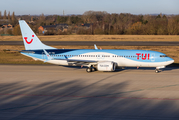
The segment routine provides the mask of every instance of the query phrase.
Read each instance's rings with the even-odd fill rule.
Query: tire
[[[159,73],[159,69],[158,71],[156,68],[155,73]]]
[[[91,68],[87,68],[86,71],[87,72],[89,73],[93,70]]]
[[[97,71],[97,69],[93,67],[91,68],[92,72]]]

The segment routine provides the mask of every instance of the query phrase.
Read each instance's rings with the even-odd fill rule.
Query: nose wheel
[[[155,73],[157,73],[162,72],[158,69],[155,69]]]

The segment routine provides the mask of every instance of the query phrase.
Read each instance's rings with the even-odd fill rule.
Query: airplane
[[[115,71],[117,66],[118,67],[155,67],[155,73],[159,73],[161,69],[170,64],[174,62],[174,60],[163,53],[155,51],[145,50],[125,50],[117,49],[119,50],[111,49],[98,49],[96,45],[94,45],[94,49],[59,49],[43,44],[28,25],[24,20],[19,20],[19,23],[25,48],[25,50],[20,51],[20,53],[26,56],[33,58],[34,60],[38,60],[49,63],[58,65],[71,66],[83,66],[87,67],[86,70],[89,74],[89,72],[98,71]]]

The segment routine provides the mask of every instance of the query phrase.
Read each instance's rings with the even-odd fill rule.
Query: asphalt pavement
[[[0,65],[0,120],[73,120],[137,120],[179,120],[179,72],[179,67],[168,67],[159,73],[155,73],[153,68],[128,68],[114,72],[96,72],[86,73],[85,68],[77,67],[68,67],[49,65]]]

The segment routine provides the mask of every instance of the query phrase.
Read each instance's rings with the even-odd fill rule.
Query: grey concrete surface
[[[98,72],[86,73],[85,68],[75,67],[68,67],[48,65],[44,66],[40,65],[0,65],[0,120],[36,120],[34,119],[43,120],[85,120],[129,120],[133,119],[140,120],[179,120],[179,67],[169,67],[159,73],[155,73],[153,68],[139,68],[141,69],[128,68],[124,70],[119,70],[115,72]]]
[[[155,42],[149,41],[144,41],[146,42],[140,41],[43,41],[44,44],[49,45],[72,45],[89,46],[93,46],[95,44],[99,46],[179,46],[179,42],[174,41],[170,42],[166,42],[156,41]],[[23,45],[23,41],[0,41],[0,45]]]

